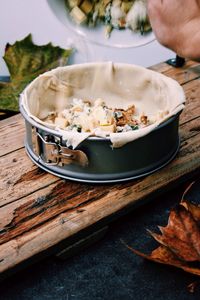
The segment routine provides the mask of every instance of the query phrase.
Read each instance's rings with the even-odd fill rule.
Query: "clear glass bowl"
[[[120,30],[114,29],[111,34],[110,38],[106,38],[105,33],[105,28],[103,25],[99,25],[93,28],[88,27],[83,25],[76,25],[68,14],[64,0],[47,0],[49,6],[53,12],[56,17],[70,30],[82,37],[86,40],[99,45],[111,47],[124,48],[129,48],[142,46],[147,44],[155,40],[155,37],[152,31],[143,35],[134,32],[129,29]]]

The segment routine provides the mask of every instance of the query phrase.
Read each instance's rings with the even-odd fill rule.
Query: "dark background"
[[[200,278],[173,267],[154,263],[146,260],[132,253],[121,241],[121,239],[134,248],[147,253],[156,248],[157,244],[147,233],[146,228],[157,232],[157,225],[166,226],[170,209],[180,202],[183,192],[191,181],[180,186],[176,189],[134,210],[126,216],[122,217],[110,225],[107,233],[101,240],[83,250],[76,255],[63,261],[53,256],[45,259],[15,274],[1,282],[0,291],[0,299],[11,300],[46,299],[71,300],[99,300],[103,299],[116,300],[120,299],[149,300],[161,299],[164,300],[172,299],[181,300],[200,299]],[[200,179],[185,196],[190,200],[200,201]],[[197,282],[194,294],[189,292],[187,286],[193,282]]]

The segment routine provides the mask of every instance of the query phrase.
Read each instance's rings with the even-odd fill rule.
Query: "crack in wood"
[[[191,132],[196,131],[200,131],[200,125],[196,125],[198,126],[195,126],[191,128],[190,129]]]
[[[4,234],[4,233],[8,231],[4,228],[2,229],[0,229],[0,235]]]
[[[13,216],[12,220],[1,229],[0,234],[0,244],[7,242],[9,240],[27,232],[30,232],[36,228],[42,226],[44,223],[49,222],[56,217],[61,213],[65,213],[68,211],[72,211],[76,210],[78,214],[79,213],[85,211],[82,207],[101,198],[108,194],[110,190],[110,186],[106,186],[103,189],[102,186],[97,186],[83,185],[75,184],[68,185],[62,181],[57,184],[48,194],[37,198],[25,203],[18,207],[13,211]],[[71,200],[70,202],[67,200]]]
[[[80,209],[75,210],[78,212],[76,213],[81,213],[87,210],[83,209],[80,208]]]
[[[14,150],[7,152],[3,154],[0,154],[0,157],[5,157],[19,150],[24,149],[24,145],[23,147],[19,147],[14,149]]]
[[[26,209],[31,209],[42,205],[46,203],[47,199],[46,200],[46,196],[42,196],[38,197],[35,201],[32,206],[31,206]]]
[[[38,180],[42,178],[46,173],[46,172],[39,168],[35,168],[35,169],[29,171],[21,176],[14,184],[15,185],[16,185],[23,182],[27,181]]]
[[[180,120],[179,125],[181,127],[182,127],[186,124],[188,124],[193,121],[200,119],[200,118],[199,114],[198,116],[196,116],[186,120],[187,121],[181,122]]]
[[[185,149],[186,148],[181,148],[181,152],[179,152],[178,157],[184,157],[186,154],[187,156],[193,154],[197,151],[199,147],[197,148],[189,147],[191,148]],[[198,160],[196,158],[197,163],[198,165],[198,161],[199,159],[200,161],[200,156]],[[182,145],[185,147],[187,145],[187,141],[186,144]]]

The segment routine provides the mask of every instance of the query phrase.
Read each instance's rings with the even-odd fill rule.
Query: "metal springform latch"
[[[48,134],[42,135],[38,132],[36,128],[32,128],[32,133],[33,149],[35,153],[42,162],[49,166],[52,166],[61,165],[61,166],[74,163],[83,166],[87,166],[88,164],[88,159],[86,155],[83,151],[77,150],[72,150],[67,147],[61,145],[61,138],[57,137]]]

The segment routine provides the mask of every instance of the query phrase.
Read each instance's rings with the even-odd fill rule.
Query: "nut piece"
[[[133,116],[135,112],[135,106],[133,105],[126,110],[120,109],[115,109],[114,113],[116,121],[116,125],[119,126],[125,126],[126,124],[135,125],[137,124],[136,120],[133,119]]]
[[[146,115],[142,115],[140,118],[141,123],[144,123],[142,124],[147,125],[149,121],[147,116]]]

